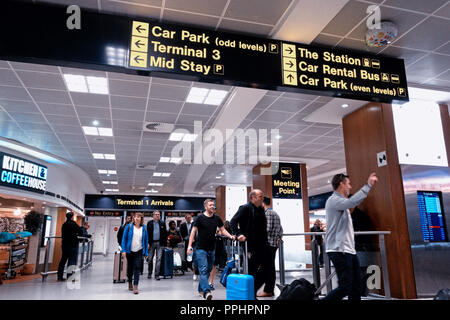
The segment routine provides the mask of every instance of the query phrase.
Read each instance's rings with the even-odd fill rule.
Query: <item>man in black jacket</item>
[[[187,262],[187,249],[189,241],[190,232],[192,229],[193,224],[192,221],[192,217],[190,213],[186,214],[185,219],[186,221],[181,224],[180,227],[180,232],[182,239],[183,237],[184,243],[185,257],[184,266],[185,272],[189,266],[192,271],[192,260],[191,262]]]
[[[160,211],[154,211],[153,215],[153,219],[147,223],[147,227],[149,243],[148,271],[148,279],[151,279],[152,272],[153,266],[153,258],[156,252],[155,275],[155,279],[160,280],[159,276],[160,272],[160,266],[161,262],[162,252],[164,248],[167,244],[167,231],[164,223],[160,219]]]
[[[230,224],[233,232],[241,242],[247,241],[248,251],[248,271],[250,275],[254,276],[254,283],[255,297],[258,289],[265,283],[269,276],[268,271],[270,268],[270,257],[268,245],[267,226],[267,221],[264,210],[262,206],[263,200],[263,193],[260,189],[255,189],[250,192],[249,196],[250,202],[244,205],[240,206],[238,210],[231,220]]]
[[[122,242],[123,233],[125,228],[128,224],[132,222],[133,218],[131,215],[127,215],[126,218],[125,224],[120,227],[118,232],[117,234],[117,238],[119,246],[121,246]]]
[[[60,281],[64,281],[63,275],[64,273],[64,268],[68,260],[68,271],[71,266],[76,265],[76,261],[78,253],[78,249],[79,243],[78,236],[82,236],[82,231],[76,222],[72,220],[74,215],[73,212],[68,212],[66,215],[66,222],[62,226],[62,256],[58,267],[57,280]],[[71,274],[69,270],[66,278],[70,278]]]

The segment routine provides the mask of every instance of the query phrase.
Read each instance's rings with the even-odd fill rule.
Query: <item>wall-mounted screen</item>
[[[433,191],[417,191],[417,196],[420,215],[423,238],[424,242],[441,242],[448,241],[445,225],[445,218],[441,192]]]

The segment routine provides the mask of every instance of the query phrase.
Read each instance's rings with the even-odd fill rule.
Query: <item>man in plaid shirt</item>
[[[266,214],[267,222],[267,231],[268,241],[270,252],[270,262],[269,269],[267,273],[267,277],[263,292],[257,296],[260,297],[270,297],[274,295],[274,288],[276,280],[275,260],[276,254],[277,249],[283,233],[283,229],[281,225],[280,219],[277,213],[270,208],[271,199],[264,196],[263,205]]]

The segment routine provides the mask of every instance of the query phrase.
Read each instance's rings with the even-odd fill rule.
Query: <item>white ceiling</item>
[[[0,61],[0,136],[14,139],[65,158],[85,170],[91,177],[98,190],[105,190],[102,180],[117,180],[120,193],[142,193],[149,182],[163,182],[164,187],[153,187],[162,194],[183,194],[191,166],[158,163],[160,156],[169,156],[174,143],[168,140],[169,134],[143,132],[143,121],[155,121],[173,123],[176,127],[193,131],[193,120],[202,120],[206,128],[213,126],[223,107],[185,103],[186,97],[192,85],[232,91],[233,87],[98,71],[5,61]],[[347,48],[383,54],[405,59],[408,83],[449,91],[450,85],[450,1],[394,0],[362,1],[350,0],[346,1],[333,1],[333,6],[323,11],[327,19],[316,22],[309,39],[305,37],[303,41],[339,48]],[[342,127],[337,120],[343,109],[338,105],[333,108],[333,98],[293,93],[268,91],[240,122],[238,128],[280,129],[280,157],[314,163],[308,170],[310,195],[330,190],[327,176],[345,167]],[[310,30],[308,20],[296,18],[299,8],[311,9],[309,16],[323,17],[311,1],[289,0],[192,0],[188,1],[170,0],[135,0],[131,1],[101,0],[45,0],[57,4],[78,4],[82,7],[109,13],[157,19],[163,22],[183,23],[214,29],[285,39],[295,30]],[[214,195],[214,186],[228,184],[251,184],[251,165],[210,165],[197,177],[191,194]],[[399,39],[385,49],[368,49],[363,42],[367,6],[380,2],[382,18],[389,18],[399,25]],[[110,95],[68,92],[61,76],[65,73],[101,76],[108,79]],[[113,128],[114,137],[101,139],[84,135],[81,126],[90,125],[93,120],[98,120],[100,125]],[[327,105],[327,112],[333,113],[334,121],[312,117],[313,112]],[[114,153],[117,160],[94,160],[91,153]],[[109,178],[98,174],[98,169],[117,170],[118,174]],[[169,178],[152,178],[153,171],[172,172]],[[156,170],[135,169],[137,164],[156,165]],[[223,178],[216,179],[223,172]]]

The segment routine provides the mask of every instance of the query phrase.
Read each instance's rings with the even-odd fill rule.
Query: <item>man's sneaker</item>
[[[213,297],[211,293],[209,292],[208,291],[205,297],[206,300],[212,300]]]
[[[210,290],[215,290],[214,285],[215,284],[211,283],[208,285],[210,286]]]
[[[199,292],[199,296],[202,297],[204,297],[204,293],[203,292]]]
[[[193,276],[193,280],[195,281],[198,280],[198,277],[195,273]]]
[[[159,276],[155,276],[155,279],[159,281],[160,279],[160,277]]]

